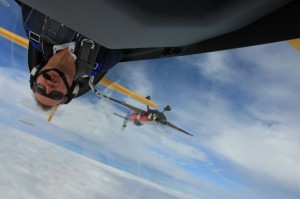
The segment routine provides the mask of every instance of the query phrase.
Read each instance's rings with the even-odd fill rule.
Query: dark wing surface
[[[111,101],[115,102],[117,104],[126,108],[142,114],[144,114],[147,112],[143,110],[133,106],[121,101],[115,99],[110,97],[103,94],[100,95],[105,98],[110,100]]]
[[[169,122],[166,122],[165,125],[166,125],[177,130],[190,136],[194,136],[193,135],[186,131],[180,128]]]
[[[117,113],[113,113],[116,115],[124,119],[125,119],[127,118]]]

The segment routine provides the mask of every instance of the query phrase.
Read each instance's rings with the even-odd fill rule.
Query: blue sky
[[[300,180],[300,143],[298,118],[300,113],[299,98],[300,53],[286,42],[282,42],[259,46],[174,58],[120,63],[108,73],[108,77],[126,87],[144,96],[151,95],[153,100],[159,104],[159,110],[168,104],[174,109],[167,114],[168,119],[179,126],[195,135],[191,138],[164,127],[147,125],[140,127],[129,125],[125,131],[121,132],[122,120],[113,115],[114,111],[124,115],[128,112],[90,93],[73,101],[69,105],[60,107],[60,115],[54,117],[51,123],[44,122],[47,115],[27,107],[35,107],[30,89],[26,50],[0,37],[0,81],[1,85],[0,100],[1,135],[3,142],[0,147],[0,193],[8,198],[52,198],[50,192],[57,189],[67,194],[55,198],[73,198],[77,193],[77,198],[94,198],[98,196],[109,198],[117,198],[129,195],[133,198],[147,197],[166,198],[233,198],[300,198]],[[20,11],[13,1],[9,1],[10,7],[6,8],[0,4],[0,26],[24,36],[22,27]],[[146,108],[142,104],[104,88],[106,94],[116,97],[141,108]],[[26,125],[19,119],[34,124],[34,126]],[[100,190],[96,187],[105,187]],[[43,186],[51,188],[46,190]]]

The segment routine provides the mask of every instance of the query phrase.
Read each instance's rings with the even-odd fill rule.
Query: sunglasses
[[[65,95],[61,92],[53,91],[48,94],[46,92],[46,88],[40,84],[34,84],[33,87],[33,91],[39,93],[39,94],[54,100],[60,100],[64,99]]]

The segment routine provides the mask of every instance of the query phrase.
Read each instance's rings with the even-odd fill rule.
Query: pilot
[[[21,6],[24,28],[29,39],[28,62],[30,73],[30,85],[37,101],[45,110],[60,104],[67,104],[74,98],[81,96],[90,90],[88,82],[90,76],[94,76],[94,84],[98,83],[109,70],[120,61],[122,54],[122,50],[117,50],[107,49],[81,34],[71,29],[55,20],[16,0],[17,3]]]

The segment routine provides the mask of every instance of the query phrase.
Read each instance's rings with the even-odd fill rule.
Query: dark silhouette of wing
[[[101,94],[101,96],[114,102],[117,104],[126,108],[142,114],[145,114],[146,112],[146,111],[133,106],[121,101],[115,99],[107,96],[103,94]]]
[[[294,0],[254,0],[248,1],[232,0],[228,1],[190,0],[172,2],[168,0],[152,1],[124,0],[97,1],[93,0],[79,1],[72,1],[72,9],[65,9],[70,7],[70,0],[53,0],[49,1],[31,0],[21,0],[21,1],[102,45],[110,49],[124,49],[124,56],[122,62],[129,61],[186,55],[230,49],[299,38],[300,32],[300,1]],[[94,14],[86,14],[87,11]]]
[[[117,113],[113,113],[116,115],[124,119],[125,119],[127,118]]]
[[[193,135],[186,131],[180,128],[169,122],[166,122],[165,125],[166,125],[177,130],[190,136],[194,136]]]

